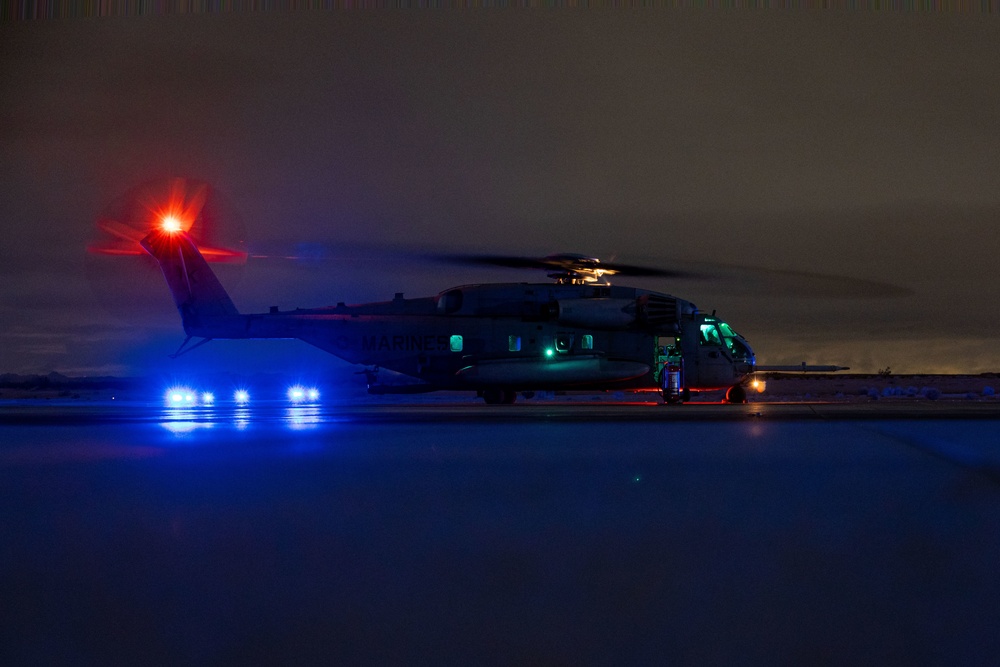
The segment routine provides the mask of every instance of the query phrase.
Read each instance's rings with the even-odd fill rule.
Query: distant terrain
[[[282,396],[291,384],[303,382],[303,378],[290,378],[280,374],[256,374],[247,376],[231,373],[217,373],[187,377],[181,382],[175,375],[165,376],[119,377],[108,376],[92,377],[71,377],[55,372],[44,375],[0,374],[0,399],[32,399],[125,400],[159,400],[169,387],[182,384],[197,390],[231,391],[234,387],[254,387],[260,396]],[[360,389],[364,391],[364,385],[359,383]]]
[[[780,401],[785,400],[833,400],[856,401],[915,399],[932,400],[996,400],[996,391],[1000,386],[1000,373],[987,373],[976,375],[946,375],[924,374],[899,375],[885,374],[827,374],[819,375],[791,374],[759,374],[767,381],[763,394],[751,395],[750,400]]]
[[[56,372],[52,372],[46,375],[23,375],[7,373],[0,375],[0,399],[23,398],[91,398],[97,394],[135,391],[146,385],[147,381],[140,378],[123,378],[107,376],[97,377],[69,377]]]

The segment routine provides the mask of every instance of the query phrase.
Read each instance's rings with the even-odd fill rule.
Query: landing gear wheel
[[[490,405],[501,404],[513,404],[516,400],[517,395],[516,391],[494,388],[482,390],[482,396],[485,402]]]
[[[661,393],[665,404],[679,404],[683,403],[683,399],[681,394],[669,392],[665,390]]]
[[[503,399],[503,391],[499,389],[487,389],[482,391],[482,397],[487,405],[500,404]]]
[[[734,385],[728,389],[725,398],[726,402],[733,404],[740,404],[747,403],[747,396],[745,388],[741,385]]]

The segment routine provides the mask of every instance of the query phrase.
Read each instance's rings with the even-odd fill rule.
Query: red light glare
[[[228,248],[211,242],[216,236],[210,232],[222,228],[221,212],[228,210],[217,199],[211,204],[211,188],[206,183],[180,178],[174,178],[161,181],[151,181],[134,187],[95,222],[99,236],[86,248],[90,254],[108,256],[146,256],[140,245],[141,240],[154,230],[162,234],[173,237],[183,232],[189,235],[207,261],[213,263],[245,264],[249,254],[237,248]]]

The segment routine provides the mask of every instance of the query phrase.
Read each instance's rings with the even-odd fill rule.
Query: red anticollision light
[[[161,224],[161,228],[168,233],[175,233],[181,231],[184,227],[181,221],[175,216],[171,215],[167,215],[162,218]]]
[[[247,262],[248,254],[240,249],[209,245],[208,226],[219,224],[215,212],[206,220],[203,214],[211,190],[207,184],[180,178],[173,178],[166,181],[152,181],[138,186],[125,195],[124,203],[118,204],[111,215],[104,215],[95,223],[101,237],[87,247],[91,254],[115,256],[137,256],[146,254],[139,244],[148,233],[154,230],[173,237],[185,232],[198,247],[206,261],[239,264]]]

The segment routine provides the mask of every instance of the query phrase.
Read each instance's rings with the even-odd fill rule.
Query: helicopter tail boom
[[[240,314],[227,293],[188,234],[182,231],[153,230],[139,242],[142,248],[157,260],[181,316],[185,331],[188,335],[210,338],[245,338],[246,318]]]

